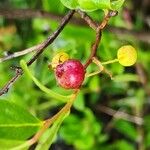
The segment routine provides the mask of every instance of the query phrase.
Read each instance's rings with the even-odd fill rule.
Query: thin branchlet
[[[92,58],[95,57],[96,53],[97,50],[101,39],[102,34],[102,31],[107,24],[109,20],[111,17],[116,15],[118,13],[110,10],[103,20],[102,23],[98,24],[89,16],[86,13],[79,10],[76,11],[80,14],[81,18],[83,18],[92,29],[96,31],[96,39],[91,49],[91,53],[84,66],[85,70],[87,68],[92,61]],[[36,61],[41,54],[42,54],[46,47],[50,45],[57,37],[61,32],[65,26],[71,19],[73,15],[75,12],[75,10],[70,10],[67,15],[63,18],[60,25],[54,33],[48,37],[45,41],[30,48],[23,50],[23,52],[27,53],[30,51],[36,51],[32,58],[27,62],[28,67],[29,66],[33,64],[32,63]],[[20,68],[15,68],[16,72],[15,76],[10,79],[4,86],[0,91],[0,96],[6,93],[7,93],[10,88],[15,82],[23,73],[22,69]],[[15,57],[15,54],[11,56],[14,57]],[[16,53],[17,55],[20,53]]]
[[[93,27],[96,31],[96,36],[94,44],[93,44],[91,49],[91,53],[84,66],[85,70],[91,63],[94,56],[95,58],[97,50],[101,40],[102,35],[102,31],[106,26],[107,25],[110,18],[117,15],[117,11],[110,11],[112,10],[108,11],[108,12],[101,23],[98,25],[94,23],[96,22],[91,23],[92,21],[92,19],[84,13],[84,14],[79,11],[80,14],[85,17],[89,19],[86,19],[88,24],[89,24],[90,28],[92,25],[92,29]],[[95,28],[96,26],[96,30]]]
[[[75,11],[74,10],[70,10],[72,11],[69,11],[65,17],[63,18],[61,23],[57,30],[51,35],[43,42],[42,43],[37,45],[38,46],[34,46],[34,48],[38,48],[36,50],[35,56],[34,54],[33,56],[27,63],[28,67],[29,66],[34,62],[36,61],[34,60],[38,60],[37,59],[43,52],[47,46],[48,46],[54,41],[64,28],[65,26],[69,21],[72,17]],[[19,70],[21,71],[16,71],[16,72],[15,76],[10,79],[4,86],[0,91],[0,96],[6,93],[7,93],[10,88],[21,75],[23,74],[22,69]],[[17,68],[16,70],[18,70]]]

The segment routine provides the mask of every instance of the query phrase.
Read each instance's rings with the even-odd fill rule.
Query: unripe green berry
[[[121,65],[126,66],[130,66],[134,64],[135,64],[135,63],[137,59],[137,53],[134,47],[130,45],[124,45],[126,46],[121,46],[123,47],[119,48],[117,55],[118,60]]]

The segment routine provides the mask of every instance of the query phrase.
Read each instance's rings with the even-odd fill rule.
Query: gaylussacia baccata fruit
[[[85,71],[84,67],[80,61],[81,60],[74,59],[70,59],[68,55],[69,54],[63,53],[65,52],[60,52],[53,57],[51,65],[54,70],[55,76],[57,81],[60,86],[66,89],[75,89],[79,88],[82,84],[84,80],[85,76]]]

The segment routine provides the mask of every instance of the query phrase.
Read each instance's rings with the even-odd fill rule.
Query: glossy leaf
[[[78,5],[78,1],[76,0],[60,0],[64,6],[65,6],[70,9],[76,9]]]
[[[32,115],[29,112],[15,104],[6,100],[0,100],[0,109],[1,113],[0,118],[0,135],[1,139],[21,140],[24,140],[30,137],[35,134],[42,125],[42,122]]]
[[[80,9],[84,11],[94,11],[100,9],[108,9],[117,10],[123,5],[124,1],[125,0],[114,0],[116,1],[112,0],[114,1],[110,0],[62,0],[60,1],[64,4],[63,5],[70,9]]]
[[[120,7],[121,9],[121,7],[123,4],[125,0],[114,0],[116,1],[112,1],[111,4],[111,8],[114,10],[118,10]]]
[[[49,150],[49,149],[55,138],[60,127],[60,126],[65,118],[69,115],[69,112],[65,114],[64,113],[62,114],[61,115],[58,119],[58,120],[55,121],[51,128],[46,131],[41,138],[40,137],[39,143],[36,148],[35,150]]]
[[[111,5],[110,0],[99,0],[95,1],[95,2],[99,9],[111,9]]]
[[[16,140],[10,140],[4,139],[0,139],[0,150],[9,150],[14,147],[20,144],[24,143],[24,141]],[[22,148],[22,150],[23,150],[23,149]]]
[[[98,9],[98,8],[95,1],[91,0],[78,0],[79,6],[80,9],[86,11],[93,11]]]

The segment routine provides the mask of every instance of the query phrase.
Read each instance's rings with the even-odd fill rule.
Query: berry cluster
[[[54,70],[56,79],[59,85],[64,88],[67,89],[79,89],[82,84],[84,80],[85,76],[85,69],[81,62],[78,60],[74,59],[70,59],[68,54],[64,53],[65,52],[60,52],[54,57],[53,57],[51,65]],[[104,70],[103,64],[108,64],[116,62],[119,62],[121,65],[126,66],[130,66],[134,64],[136,62],[137,58],[137,53],[135,49],[135,48],[130,45],[126,45],[119,48],[116,59],[107,61],[102,63],[97,60],[96,59],[96,64],[99,66],[101,66],[101,68],[99,71],[92,73],[86,76],[88,77],[96,74],[99,73]]]

